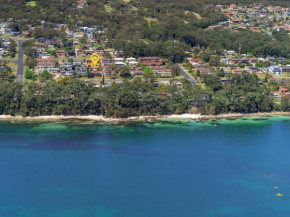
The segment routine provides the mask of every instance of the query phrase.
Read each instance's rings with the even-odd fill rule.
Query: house
[[[28,32],[22,32],[22,36],[26,38],[30,37],[30,33]]]
[[[239,19],[233,19],[232,22],[235,23],[240,23],[242,21]]]
[[[212,69],[208,68],[199,68],[198,71],[199,71],[203,74],[213,74],[213,73]]]
[[[86,73],[86,69],[85,65],[76,65],[75,68],[75,72],[80,75],[84,76]]]
[[[93,77],[102,77],[103,76],[102,71],[98,68],[90,68],[90,72],[92,73]]]
[[[101,67],[104,68],[108,68],[108,67],[111,63],[111,59],[109,58],[101,58]]]
[[[226,57],[221,57],[220,60],[220,62],[228,65],[229,63],[229,59]]]
[[[127,64],[125,63],[123,58],[114,58],[114,62],[116,66],[121,67],[119,66],[124,66]]]
[[[230,4],[230,6],[228,7],[232,8],[236,8],[237,6],[237,4]]]
[[[281,69],[282,73],[290,73],[290,66],[288,65],[286,66],[282,66]]]
[[[240,63],[240,59],[231,59],[229,62],[230,64],[235,65]]]
[[[284,96],[290,94],[288,89],[286,88],[279,88],[279,91],[282,96]]]
[[[85,55],[85,51],[82,49],[76,48],[75,51],[76,56],[81,55]]]
[[[85,65],[90,68],[93,64],[91,59],[90,58],[86,58],[88,59],[85,59]]]
[[[282,67],[273,65],[269,67],[268,66],[268,71],[273,74],[280,75],[282,73],[281,68]]]
[[[54,45],[54,40],[50,39],[46,39],[48,40],[45,40],[45,43],[48,45]]]
[[[236,55],[236,52],[231,50],[226,52],[228,54],[226,55],[232,56]]]
[[[142,68],[138,67],[140,68],[136,68],[131,74],[133,74],[135,76],[142,76],[144,72],[143,72]]]
[[[74,50],[68,50],[68,55],[72,57],[72,56],[76,56],[76,54]]]
[[[267,58],[266,56],[266,61],[273,62],[275,62],[275,57],[268,56]]]
[[[261,32],[261,27],[251,27],[251,29],[250,27],[251,31],[256,32]]]
[[[220,79],[222,83],[226,83],[230,80],[227,78],[222,78]]]
[[[285,58],[283,57],[279,57],[277,58],[278,62],[284,62],[285,60]]]
[[[53,66],[54,68],[55,64],[55,60],[53,59],[36,59],[36,62],[37,66]]]
[[[56,50],[56,56],[59,57],[65,57],[66,55],[66,54],[65,50]]]
[[[79,58],[73,58],[73,64],[76,65],[82,65],[83,63],[83,59]]]
[[[35,48],[37,49],[41,49],[45,48],[45,43],[37,42],[35,44]]]
[[[201,64],[202,63],[202,59],[195,59],[193,58],[188,61],[192,64],[190,65],[194,65]]]
[[[136,61],[136,58],[130,57],[131,58],[127,58],[126,60],[127,64],[128,62],[130,66],[134,66],[135,67],[140,63]]]
[[[221,25],[212,25],[208,27],[208,29],[213,31],[213,30],[224,27]]]
[[[36,61],[37,69],[35,69],[39,72],[45,70],[45,69],[49,71],[50,72],[58,71],[58,68],[55,68],[55,60],[53,59],[36,59]]]
[[[255,64],[259,61],[258,60],[257,58],[249,58],[249,60],[248,60],[250,64]]]
[[[195,69],[200,71],[201,70],[206,68],[207,70],[208,66],[209,65],[203,64],[197,64],[199,65],[195,65]]]
[[[40,58],[44,59],[51,58],[51,55],[49,53],[45,52],[37,52],[36,54],[36,58]]]
[[[163,77],[168,76],[168,77],[172,75],[171,69],[169,69],[162,67],[154,67],[156,68],[152,68],[153,72],[153,75],[157,76],[161,76]]]
[[[138,58],[138,62],[139,62],[147,66],[151,66],[153,67],[157,66],[161,66],[160,58],[158,57],[140,57]]]
[[[169,86],[170,84],[170,82],[168,81],[160,81],[160,83],[166,85],[164,86]]]
[[[183,86],[182,82],[178,81],[179,80],[176,80],[172,81],[172,84],[177,85],[175,86],[182,87]]]
[[[85,50],[84,53],[85,51],[85,55],[91,55],[95,52],[92,50]]]
[[[18,32],[11,32],[9,35],[12,37],[18,36],[22,33]]]
[[[72,47],[73,46],[73,42],[71,41],[66,41],[64,44],[65,47]]]
[[[276,99],[281,99],[282,98],[280,94],[276,93],[273,93],[273,98]]]
[[[107,70],[107,69],[103,71],[106,76],[115,76],[116,74],[117,73],[113,70]]]
[[[235,74],[241,74],[244,70],[240,68],[236,68],[238,69],[232,69],[232,73]]]
[[[261,71],[257,68],[255,67],[249,67],[249,72],[252,73],[257,73]]]
[[[105,52],[103,47],[97,47],[96,49],[95,47],[95,52],[100,55],[103,55],[104,53]]]

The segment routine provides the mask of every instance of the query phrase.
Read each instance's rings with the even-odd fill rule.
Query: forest
[[[0,81],[0,115],[13,115],[30,116],[53,115],[102,115],[108,117],[124,117],[144,115],[164,115],[190,113],[212,114],[233,113],[246,113],[280,111],[290,111],[290,99],[286,97],[282,99],[281,104],[274,104],[270,88],[266,85],[258,85],[258,80],[257,76],[245,72],[240,75],[235,74],[229,75],[227,83],[222,83],[219,75],[202,75],[202,79],[206,86],[203,89],[198,86],[193,86],[187,79],[182,81],[184,87],[179,87],[174,84],[168,85],[156,85],[155,79],[146,79],[136,78],[132,81],[124,80],[123,83],[113,84],[107,88],[103,87],[96,88],[94,83],[82,81],[73,77],[66,77],[57,81],[50,79],[44,83],[38,83],[33,81],[22,84],[14,82],[8,69],[0,69],[0,75],[2,78]]]
[[[221,4],[238,3],[233,0],[208,0],[204,1],[198,0],[150,0],[144,1],[132,0],[128,2],[120,0],[87,0],[88,6],[82,9],[77,8],[77,2],[73,0],[65,0],[61,1],[53,0],[50,1],[38,0],[35,7],[26,6],[25,1],[19,0],[14,0],[12,5],[9,0],[0,0],[0,19],[5,20],[13,18],[12,28],[17,31],[29,31],[28,24],[37,28],[30,33],[35,37],[54,38],[59,42],[67,40],[64,28],[56,30],[55,28],[57,24],[66,24],[70,30],[74,30],[79,26],[95,26],[100,29],[105,28],[105,34],[98,34],[94,36],[98,39],[106,39],[108,42],[106,46],[119,50],[123,50],[126,56],[158,56],[168,58],[174,62],[181,62],[185,58],[184,53],[193,47],[197,47],[219,51],[228,50],[239,51],[239,45],[242,45],[242,53],[250,53],[256,56],[268,56],[266,55],[289,57],[290,50],[288,32],[274,32],[272,37],[261,33],[255,33],[248,30],[236,32],[228,30],[222,30],[208,31],[206,28],[210,25],[214,25],[221,21],[225,21],[227,18],[213,9],[210,5]],[[282,5],[290,6],[290,2],[283,0],[276,1],[272,0],[259,1],[243,0],[238,2],[246,4],[256,2],[261,2],[265,4]],[[46,21],[43,25],[39,22]]]

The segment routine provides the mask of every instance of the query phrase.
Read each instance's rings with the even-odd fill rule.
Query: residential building
[[[76,56],[81,55],[85,55],[85,51],[82,49],[76,48],[75,51]]]
[[[191,64],[192,65],[202,64],[202,59],[198,59],[192,58],[193,59],[189,59],[189,61]]]
[[[290,94],[288,89],[286,88],[279,88],[279,91],[282,96],[289,95]]]
[[[290,73],[290,66],[282,66],[281,69],[282,73]]]
[[[280,75],[282,73],[281,68],[280,66],[273,65],[269,67],[268,68],[269,72],[273,74]]]
[[[139,62],[147,66],[155,67],[156,66],[161,66],[161,62],[159,57],[139,57],[138,59],[138,63]]]
[[[36,50],[37,49],[41,49],[45,48],[45,43],[36,42],[35,45]]]
[[[111,59],[109,58],[101,58],[101,64],[102,68],[108,68],[108,67],[111,63]]]
[[[153,72],[153,75],[157,76],[168,77],[172,75],[172,73],[171,69],[169,69],[162,67],[154,67],[156,68],[152,68]]]
[[[65,57],[66,55],[66,54],[65,50],[56,50],[56,56],[59,57]]]

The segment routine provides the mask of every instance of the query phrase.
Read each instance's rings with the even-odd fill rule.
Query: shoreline
[[[162,121],[166,120],[195,121],[207,121],[211,120],[230,119],[235,119],[247,117],[263,117],[286,116],[290,116],[290,112],[273,112],[269,113],[255,113],[245,114],[237,113],[229,114],[211,115],[189,114],[171,115],[149,116],[142,116],[123,118],[109,118],[102,116],[91,115],[87,116],[44,116],[28,117],[16,116],[4,115],[0,115],[0,121],[26,121],[45,122],[68,121],[90,121],[104,123],[132,122],[139,121]]]

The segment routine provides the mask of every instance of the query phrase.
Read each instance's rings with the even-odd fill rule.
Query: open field
[[[25,4],[28,6],[30,6],[35,7],[36,5],[36,1],[30,1]]]

